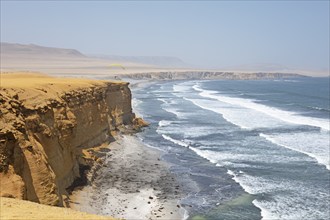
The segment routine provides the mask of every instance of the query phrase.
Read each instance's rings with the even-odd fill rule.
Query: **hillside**
[[[86,56],[74,49],[66,49],[60,48],[46,47],[40,46],[33,44],[26,45],[24,44],[17,44],[7,43],[1,42],[1,55],[5,57],[14,56],[20,57],[29,56],[35,57],[36,56],[58,57],[73,58],[85,58]]]

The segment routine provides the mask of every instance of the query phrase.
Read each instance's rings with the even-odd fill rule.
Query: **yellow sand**
[[[15,219],[27,219],[31,220],[36,219],[60,219],[66,220],[73,219],[77,220],[90,219],[96,220],[103,219],[114,219],[110,217],[101,216],[75,211],[71,209],[65,208],[56,207],[44,205],[39,204],[28,201],[21,200],[10,198],[0,197],[0,220]]]
[[[1,88],[36,88],[39,86],[47,87],[52,86],[56,86],[56,89],[67,90],[68,88],[73,89],[83,87],[90,85],[98,85],[103,84],[107,81],[97,80],[93,80],[74,78],[59,78],[50,76],[45,74],[34,72],[11,72],[7,73],[2,71],[0,74],[0,82]]]
[[[40,73],[32,72],[19,72],[8,73],[0,72],[0,94],[2,89],[7,91],[5,92],[13,97],[16,93],[19,96],[20,100],[24,102],[27,106],[32,106],[34,107],[44,103],[48,100],[54,99],[58,99],[58,94],[62,94],[66,92],[75,91],[80,88],[89,88],[93,86],[105,86],[108,81],[102,80],[92,80],[90,79],[55,77]],[[121,81],[116,83],[122,83]]]

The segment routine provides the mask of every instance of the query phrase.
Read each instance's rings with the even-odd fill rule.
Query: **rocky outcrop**
[[[62,84],[69,84],[69,81],[49,83],[47,87],[35,86],[31,88],[1,88],[0,95],[0,196],[19,198],[44,204],[61,206],[65,205],[64,200],[67,195],[67,190],[81,174],[80,167],[86,164],[84,152],[89,148],[102,144],[111,140],[113,132],[124,129],[136,129],[143,125],[143,120],[135,118],[131,106],[131,94],[127,83],[120,83],[104,82],[96,84],[87,83],[77,86],[63,88]]]
[[[277,79],[290,78],[305,77],[299,74],[289,73],[265,73],[261,72],[255,73],[223,72],[215,71],[170,71],[168,72],[151,72],[141,73],[125,74],[124,76],[128,78],[137,79],[144,79],[167,80],[185,80],[208,79],[218,79],[239,80],[247,80],[270,79]]]

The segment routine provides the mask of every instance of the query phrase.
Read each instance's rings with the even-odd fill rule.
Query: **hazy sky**
[[[144,1],[43,1],[1,1],[1,42],[32,43],[45,46],[73,48],[89,54],[130,55],[150,56],[155,55],[177,56],[188,63],[213,67],[233,66],[243,64],[266,63],[273,63],[280,64],[295,68],[320,69],[329,69],[329,1],[190,1],[160,1],[156,2]]]

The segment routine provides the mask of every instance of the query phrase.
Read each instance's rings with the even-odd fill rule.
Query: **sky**
[[[329,70],[329,1],[11,1],[1,0],[1,42],[17,43],[76,49],[86,54],[96,54],[130,56],[174,56],[182,59],[187,63],[199,66],[213,68],[265,63],[278,64],[298,69]]]

